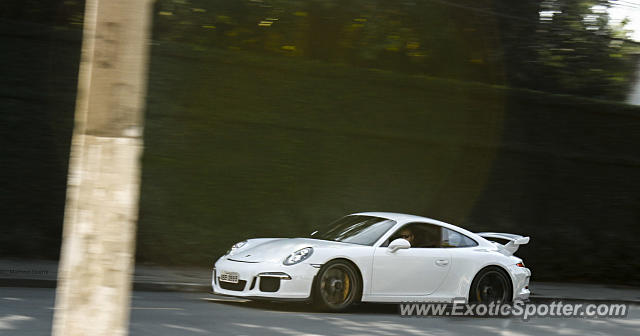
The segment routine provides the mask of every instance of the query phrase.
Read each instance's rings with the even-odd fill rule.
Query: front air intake
[[[260,277],[259,287],[261,292],[276,292],[279,290],[280,286],[280,278],[278,277],[274,277],[262,276],[264,277]]]

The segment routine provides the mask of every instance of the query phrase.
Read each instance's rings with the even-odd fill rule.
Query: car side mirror
[[[408,249],[412,246],[411,245],[406,239],[401,238],[397,238],[390,243],[388,247],[389,251],[393,253],[400,249]]]

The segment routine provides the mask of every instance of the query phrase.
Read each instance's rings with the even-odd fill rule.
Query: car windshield
[[[379,217],[358,215],[354,215],[344,217],[334,222],[325,229],[317,232],[313,235],[313,238],[371,246],[387,231],[397,223],[395,221]]]

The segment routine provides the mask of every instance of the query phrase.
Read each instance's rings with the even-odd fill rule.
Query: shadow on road
[[[260,300],[241,300],[229,299],[212,298],[208,299],[202,299],[214,303],[237,307],[261,310],[267,310],[283,312],[314,313],[328,313],[317,309],[311,303],[293,302],[262,301]],[[352,307],[347,312],[339,314],[398,314],[398,306],[394,304],[366,303],[362,303]]]

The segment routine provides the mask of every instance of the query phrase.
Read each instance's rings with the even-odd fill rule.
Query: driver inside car
[[[413,232],[408,228],[404,228],[399,232],[398,237],[398,238],[402,238],[408,241],[412,247],[414,246],[415,242],[415,236]]]

